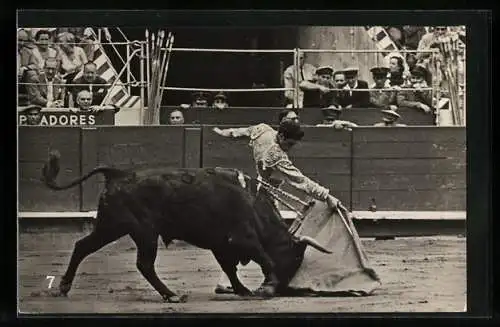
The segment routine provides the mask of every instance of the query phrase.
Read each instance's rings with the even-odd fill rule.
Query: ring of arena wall
[[[298,168],[306,175],[332,190],[333,194],[353,210],[367,210],[374,201],[378,210],[401,211],[466,211],[466,127],[431,127],[413,126],[388,128],[362,127],[347,131],[339,131],[327,128],[305,127],[305,139],[290,152],[290,156]],[[211,131],[212,125],[183,125],[179,126],[147,126],[41,127],[19,126],[19,212],[44,212],[92,211],[96,209],[97,200],[103,181],[102,177],[93,177],[80,186],[63,192],[52,191],[45,187],[40,179],[42,166],[50,150],[57,149],[62,154],[60,180],[73,179],[98,165],[112,165],[119,168],[127,168],[137,165],[165,165],[175,167],[194,167],[221,166],[238,168],[253,176],[255,171],[247,141],[222,138]],[[289,187],[284,188],[294,195],[305,196]]]

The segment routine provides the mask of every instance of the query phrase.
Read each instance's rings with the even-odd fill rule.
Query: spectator
[[[45,61],[44,68],[39,74],[34,70],[30,70],[26,72],[26,84],[27,82],[26,88],[29,102],[44,107],[62,107],[64,103],[64,88],[63,86],[64,82],[57,72],[58,61],[54,58],[50,58]]]
[[[417,62],[416,54],[412,53],[407,53],[406,58],[406,62],[410,71],[416,66]]]
[[[83,49],[75,45],[75,37],[70,33],[62,33],[58,35],[57,40],[59,44],[59,48],[58,55],[61,61],[61,69],[65,79],[68,84],[72,81],[77,74],[82,68],[85,63],[87,63],[87,57]]]
[[[389,26],[387,30],[388,33],[393,42],[395,43],[398,48],[402,48],[404,46],[405,42],[404,34],[403,34],[402,30],[403,29],[398,26]]]
[[[347,91],[343,90],[347,83],[344,71],[338,71],[333,74],[335,90],[333,91],[332,104],[329,108],[337,108],[341,109],[349,106],[350,108],[349,101],[349,95]]]
[[[26,125],[35,126],[40,125],[40,124],[42,117],[41,112],[42,108],[40,106],[34,105],[27,105],[29,106],[18,107],[18,113],[26,116]]]
[[[415,54],[409,53],[406,60],[409,70],[412,71],[417,65],[417,58]],[[426,69],[425,70],[426,74],[425,75],[425,80],[428,85],[432,85],[432,75],[430,71]]]
[[[416,50],[420,41],[422,37],[426,32],[425,27],[421,26],[412,26],[406,25],[402,27],[403,36],[404,40],[404,47],[407,49],[412,50]]]
[[[228,106],[227,99],[226,95],[222,92],[220,92],[214,96],[214,100],[212,104],[212,108],[220,110],[223,110],[227,108]]]
[[[172,125],[180,125],[184,124],[184,117],[182,111],[178,109],[176,109],[172,111],[169,116],[169,124]]]
[[[343,109],[335,108],[323,108],[322,111],[324,118],[323,123],[315,125],[318,127],[332,127],[339,130],[343,129],[348,130],[352,130],[353,127],[357,127],[358,125],[352,122],[348,121],[341,120],[339,119]]]
[[[86,90],[92,93],[92,105],[101,105],[108,92],[109,87],[105,84],[108,82],[101,77],[97,75],[97,68],[96,64],[92,62],[87,62],[83,67],[83,74],[81,77],[74,79],[72,83],[70,83],[75,85],[70,86],[71,98],[72,98],[69,103],[71,107],[72,105],[73,99],[76,98],[76,94],[83,90]]]
[[[23,78],[24,72],[30,69],[35,70],[38,68],[36,59],[33,53],[33,49],[35,46],[30,42],[29,33],[23,29],[19,29],[17,34],[18,48],[17,62],[18,68],[18,78],[21,79]]]
[[[369,106],[370,102],[370,95],[368,90],[364,91],[352,91],[358,89],[368,89],[368,84],[366,81],[358,79],[358,68],[350,68],[344,69],[344,71],[347,83],[343,88],[348,91],[348,96],[346,100],[348,104],[346,108],[356,107],[361,108]]]
[[[405,124],[401,124],[397,123],[401,116],[396,112],[392,110],[381,110],[381,111],[383,115],[382,122],[376,123],[375,122],[374,127],[402,127],[406,126]]]
[[[208,106],[208,94],[204,92],[195,92],[193,95],[192,107],[197,108],[207,108]]]
[[[390,88],[390,83],[388,77],[389,69],[385,67],[375,67],[370,70],[373,76],[374,84],[370,88],[375,90],[370,91],[370,102],[372,106],[385,109],[397,110],[397,105],[396,91],[384,91],[385,88]]]
[[[333,84],[332,82],[333,68],[328,66],[320,67],[315,71],[316,78],[309,80],[304,80],[299,84],[300,89],[304,92],[303,101],[303,108],[324,108],[328,107],[332,104],[333,98]]]
[[[299,86],[302,81],[306,81],[313,80],[315,75],[316,70],[315,66],[304,62],[306,54],[301,52],[299,55],[299,73],[298,82]],[[293,64],[285,70],[283,75],[284,83],[284,88],[295,88],[295,68]],[[294,101],[294,90],[286,90],[285,93],[285,105],[293,105]],[[304,92],[299,88],[298,97],[298,108],[303,108]]]
[[[389,62],[389,74],[388,76],[390,83],[391,86],[397,85],[398,86],[402,86],[405,82],[405,70],[404,61],[402,57],[398,55],[394,55],[390,57]]]
[[[92,38],[91,39],[92,33],[92,28],[73,27],[71,28],[59,28],[57,33],[69,33],[74,35],[75,41],[84,51],[88,61],[94,61],[94,44]],[[109,31],[105,30],[105,35],[106,39],[110,38]]]
[[[43,70],[45,63],[48,58],[52,58],[53,59],[57,58],[57,51],[49,45],[50,40],[51,36],[49,30],[41,29],[36,32],[35,37],[36,45],[33,49],[32,52],[35,58],[37,63],[38,69]]]
[[[119,112],[121,108],[115,105],[92,105],[92,93],[87,90],[81,90],[76,97],[76,108],[69,109],[73,112],[86,112],[88,113],[97,114],[106,110],[113,110],[115,114]]]
[[[420,109],[427,113],[431,113],[432,99],[430,90],[404,90],[404,87],[397,97],[397,102],[399,106],[404,107],[415,108]],[[411,73],[411,84],[407,87],[419,89],[423,88],[429,88],[425,80],[424,81],[425,73],[425,68],[419,65],[417,65]]]
[[[442,36],[443,37],[448,34],[448,30],[446,26],[434,26],[433,31],[423,35],[418,45],[417,50],[429,50],[433,48],[438,48],[439,40]],[[428,52],[424,53],[418,53],[417,56],[418,62],[423,64],[427,69],[429,65],[429,61],[431,57],[431,53]]]

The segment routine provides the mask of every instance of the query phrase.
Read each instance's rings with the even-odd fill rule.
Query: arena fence
[[[466,161],[465,128],[455,127],[356,128],[351,131],[338,131],[327,128],[305,127],[305,138],[289,153],[295,164],[308,176],[329,188],[346,206],[355,211],[365,211],[375,206],[377,211],[466,211]],[[41,168],[51,148],[59,150],[62,156],[61,167],[61,180],[73,179],[99,165],[112,165],[118,168],[161,165],[173,167],[235,167],[255,177],[255,169],[246,140],[223,138],[212,132],[213,125],[190,126],[122,127],[42,127],[20,126],[19,135],[19,210],[36,212],[69,211],[95,211],[97,197],[102,186],[102,178],[92,178],[81,186],[62,192],[49,191],[40,180]],[[286,185],[284,190],[302,198],[306,195]]]

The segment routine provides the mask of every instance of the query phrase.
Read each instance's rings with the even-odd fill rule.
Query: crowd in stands
[[[296,69],[293,65],[287,68],[283,75],[284,87],[292,89],[297,81],[300,89],[296,100],[294,91],[285,91],[286,107],[306,108],[310,107],[346,109],[355,108],[372,107],[395,111],[400,107],[414,108],[429,114],[434,114],[438,99],[432,96],[431,88],[439,88],[442,94],[448,94],[446,78],[443,73],[445,62],[441,51],[436,54],[419,52],[415,53],[408,52],[404,55],[398,52],[389,54],[388,65],[371,68],[373,83],[358,79],[359,67],[336,68],[329,66],[316,67],[308,62],[303,52],[299,57],[298,82],[295,78]],[[426,27],[410,26],[386,27],[392,39],[401,49],[416,50],[430,50],[434,48],[442,50],[444,41],[455,47],[459,39],[457,55],[464,55],[465,32],[463,28],[451,28],[443,26],[434,26],[427,32]],[[463,87],[464,58],[459,59],[453,68],[459,76],[459,86]],[[441,63],[441,68],[436,69],[434,60]]]
[[[54,28],[50,29],[19,29],[17,33],[18,45],[18,58],[17,62],[18,82],[18,106],[22,107],[28,105],[49,108],[57,108],[66,107],[84,110],[98,110],[103,109],[94,107],[100,105],[108,93],[109,87],[104,79],[97,74],[97,65],[93,62],[94,56],[94,46],[90,29],[80,28]],[[83,103],[90,97],[90,107]]]
[[[435,115],[436,101],[430,88],[434,87],[437,79],[440,88],[446,83],[442,70],[436,70],[429,53],[409,53],[403,54],[396,52],[388,56],[388,64],[370,68],[372,81],[364,81],[358,77],[359,67],[336,68],[329,66],[317,67],[307,61],[305,54],[301,53],[298,70],[292,65],[283,72],[283,83],[285,88],[294,88],[299,85],[298,94],[291,90],[284,91],[285,106],[289,108],[313,108],[332,109],[325,118],[326,124],[339,112],[353,108],[377,108],[390,111],[393,118],[399,107],[413,108],[430,115]],[[97,112],[103,108],[102,104],[109,92],[109,86],[106,81],[98,75],[97,66],[94,62],[94,42],[92,38],[92,30],[84,28],[53,28],[51,29],[19,29],[17,33],[18,43],[18,105],[22,107],[28,105],[49,108],[72,108],[76,110]],[[463,44],[465,33],[464,29],[435,26],[429,29],[417,26],[385,26],[391,38],[401,49],[418,50],[427,50],[438,47],[441,39],[452,34],[458,35]],[[228,96],[222,92],[212,94],[204,92],[195,92],[191,103],[181,105],[181,109],[203,107],[210,107],[217,110],[224,110],[229,107]],[[181,110],[170,113],[169,123],[174,124],[184,123]],[[457,67],[458,74],[463,73],[464,67]],[[116,113],[120,108],[113,107]],[[108,31],[104,29],[105,35],[109,35]]]

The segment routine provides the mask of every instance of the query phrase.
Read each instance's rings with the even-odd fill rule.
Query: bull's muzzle
[[[313,238],[309,236],[299,236],[299,242],[309,245],[318,250],[321,252],[330,254],[332,251],[327,249],[321,245]]]

